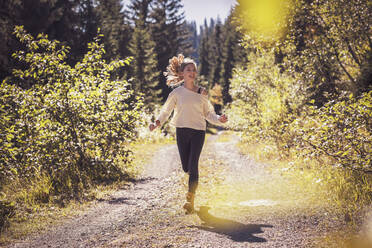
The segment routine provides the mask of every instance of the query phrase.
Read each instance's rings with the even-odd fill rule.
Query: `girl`
[[[197,74],[197,65],[192,59],[186,58],[182,54],[172,58],[166,72],[164,74],[167,78],[167,86],[180,86],[174,89],[169,95],[155,123],[150,124],[149,128],[151,131],[160,126],[168,119],[174,109],[174,114],[171,122],[176,128],[176,139],[183,170],[189,174],[189,186],[184,209],[189,213],[194,212],[194,198],[198,183],[198,163],[200,154],[204,143],[206,126],[206,120],[211,123],[216,125],[220,125],[228,121],[225,115],[220,116],[216,114],[212,106],[208,100],[206,90],[194,84]]]

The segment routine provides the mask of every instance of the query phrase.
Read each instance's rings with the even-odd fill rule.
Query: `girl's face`
[[[186,65],[182,73],[183,74],[183,78],[186,80],[195,80],[196,76],[197,76],[197,72],[196,68],[194,64],[190,64]]]

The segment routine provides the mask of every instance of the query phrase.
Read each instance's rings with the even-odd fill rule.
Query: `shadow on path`
[[[133,200],[126,197],[119,197],[117,198],[112,198],[107,201],[110,204],[120,204],[135,205],[137,205],[132,202],[129,201]]]
[[[148,177],[134,178],[129,178],[129,177],[125,179],[126,181],[136,184],[146,183],[151,181],[156,180],[156,178],[151,176],[146,176]]]
[[[216,217],[212,215],[208,212],[210,208],[205,206],[201,206],[199,211],[196,212],[200,219],[204,222],[202,226],[195,226],[198,228],[204,230],[221,234],[228,236],[233,240],[239,242],[267,242],[267,240],[263,238],[254,236],[253,234],[263,233],[262,227],[268,227],[272,228],[272,225],[262,224],[242,224],[242,223],[226,219]]]

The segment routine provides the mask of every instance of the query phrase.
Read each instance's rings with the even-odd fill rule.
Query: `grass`
[[[142,172],[143,170],[143,166],[153,157],[154,153],[164,145],[173,144],[176,142],[173,138],[167,138],[169,139],[164,139],[160,141],[152,142],[147,142],[144,140],[131,144],[131,149],[133,152],[135,159],[133,162],[133,166],[135,170],[136,175]]]

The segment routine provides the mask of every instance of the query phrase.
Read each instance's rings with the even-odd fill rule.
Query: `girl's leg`
[[[180,154],[180,158],[184,172],[188,173],[188,163],[190,155],[191,146],[190,145],[190,138],[191,136],[190,129],[184,128],[176,128],[176,137],[179,154]]]
[[[196,188],[197,190],[199,175],[198,170],[198,166],[199,158],[201,153],[205,138],[205,132],[200,130],[193,130],[193,134],[191,138],[190,147],[190,154],[188,159],[189,179],[189,192],[195,194]]]
[[[187,202],[185,203],[184,207],[188,213],[192,213],[194,210],[194,198],[196,189],[198,185],[198,180],[199,176],[198,171],[198,165],[199,159],[204,142],[205,136],[205,131],[191,129],[189,128],[177,128],[176,131],[177,140],[177,144],[179,152],[182,165],[184,171],[189,173],[189,189],[186,198]]]

